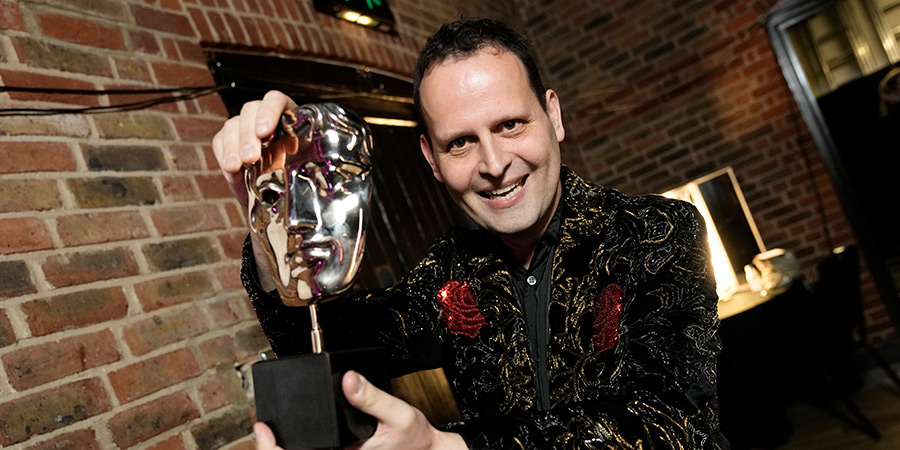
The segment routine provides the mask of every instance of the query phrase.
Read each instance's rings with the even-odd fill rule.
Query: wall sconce
[[[354,23],[384,32],[389,32],[394,29],[395,22],[394,17],[387,3],[387,0],[314,0],[314,5],[317,11]]]

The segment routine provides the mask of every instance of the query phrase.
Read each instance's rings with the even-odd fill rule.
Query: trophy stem
[[[317,319],[317,310],[318,306],[317,303],[311,303],[309,306],[312,328],[311,332],[312,352],[315,354],[321,354],[323,351],[323,335]]]

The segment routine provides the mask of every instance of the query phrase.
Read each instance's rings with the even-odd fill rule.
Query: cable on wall
[[[52,95],[94,95],[125,94],[168,94],[163,96],[140,101],[106,106],[59,108],[0,108],[0,117],[21,116],[43,116],[65,114],[95,114],[120,112],[144,109],[161,104],[193,99],[212,94],[227,89],[234,89],[236,84],[232,83],[228,85],[185,88],[145,89],[122,90],[124,89],[104,90],[42,88],[7,86],[0,86],[0,92],[14,92],[37,93]]]

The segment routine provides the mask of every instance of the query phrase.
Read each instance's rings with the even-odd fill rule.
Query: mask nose
[[[321,210],[312,180],[303,176],[296,175],[290,178],[287,191],[286,206],[288,209],[288,220],[287,227],[290,232],[295,233],[299,233],[308,232],[317,229],[321,224]]]

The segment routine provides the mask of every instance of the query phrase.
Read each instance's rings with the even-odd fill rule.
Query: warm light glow
[[[695,205],[703,218],[707,229],[707,238],[710,251],[710,257],[716,282],[716,291],[720,299],[728,298],[738,290],[739,286],[734,271],[708,209],[696,183],[691,183],[679,189],[661,194],[666,197],[687,201]]]
[[[373,25],[375,21],[370,17],[365,15],[360,15],[356,21],[356,23],[361,24],[359,25],[369,26]]]
[[[345,20],[352,22],[357,22],[357,21],[361,16],[362,15],[354,11],[346,10],[340,13],[340,17]]]
[[[368,123],[375,125],[380,125],[400,127],[406,127],[413,128],[417,126],[417,122],[409,120],[395,119],[389,118],[375,117],[371,117],[367,116],[362,118]]]

